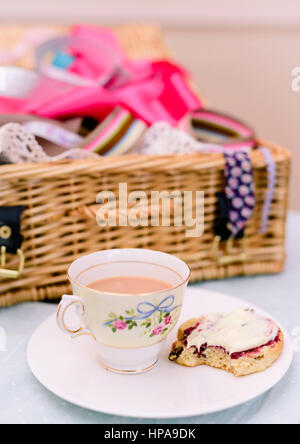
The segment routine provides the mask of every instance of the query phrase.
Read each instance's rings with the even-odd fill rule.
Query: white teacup
[[[83,335],[90,335],[95,339],[103,365],[111,371],[124,374],[134,374],[144,372],[153,368],[158,361],[159,352],[165,339],[175,326],[180,314],[184,295],[190,276],[190,269],[185,263],[175,256],[153,250],[137,249],[116,249],[101,251],[78,259],[69,267],[69,278],[73,288],[74,296],[64,295],[57,311],[57,320],[59,327],[73,338]],[[101,292],[87,287],[92,283],[99,280],[119,276],[137,276],[157,279],[166,282],[171,285],[170,289],[157,292],[140,294],[118,294]],[[80,325],[75,331],[68,327],[65,317],[67,311],[72,305],[76,306],[80,319]]]

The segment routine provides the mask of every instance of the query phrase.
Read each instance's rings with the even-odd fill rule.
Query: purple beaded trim
[[[231,230],[234,237],[236,237],[240,231],[244,229],[247,222],[252,216],[256,201],[255,196],[255,191],[253,175],[253,170],[248,150],[225,150],[224,153],[226,160],[226,168],[225,172],[226,180],[226,195],[229,205],[229,218],[231,225]]]
[[[276,164],[274,160],[270,150],[266,147],[261,147],[259,148],[263,155],[267,164],[268,182],[268,186],[264,206],[262,212],[260,234],[266,233],[268,227],[270,211],[275,192],[277,177]]]

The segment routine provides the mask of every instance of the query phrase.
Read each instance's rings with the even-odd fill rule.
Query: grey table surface
[[[38,325],[56,310],[56,306],[49,303],[28,303],[0,310],[0,369],[1,373],[0,386],[0,424],[20,423],[25,424],[39,423],[88,424],[100,423],[105,424],[218,424],[259,424],[264,423],[271,424],[278,423],[291,424],[300,423],[300,266],[300,213],[290,212],[287,231],[288,235],[287,247],[288,257],[285,271],[278,275],[246,277],[196,284],[197,287],[229,294],[242,298],[262,307],[280,320],[292,336],[295,353],[291,368],[278,385],[260,397],[243,405],[214,414],[171,420],[132,418],[121,417],[92,412],[70,404],[56,397],[39,384],[28,368],[26,353],[28,341]],[[6,347],[3,347],[3,332],[6,336]]]

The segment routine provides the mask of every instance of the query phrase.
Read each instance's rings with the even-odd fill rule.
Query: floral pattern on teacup
[[[174,324],[177,320],[179,313],[180,306],[175,305],[175,296],[168,296],[159,303],[155,301],[155,303],[145,302],[140,303],[135,309],[125,310],[124,315],[118,315],[114,313],[110,313],[104,325],[107,327],[111,328],[112,332],[115,333],[125,331],[130,331],[137,327],[141,327],[143,331],[142,335],[146,335],[152,338],[160,335],[164,335]]]

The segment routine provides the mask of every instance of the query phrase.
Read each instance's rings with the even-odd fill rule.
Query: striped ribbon
[[[119,155],[125,153],[135,145],[141,137],[148,126],[143,121],[134,118],[130,112],[120,107],[116,107],[114,111],[103,121],[98,130],[98,134],[93,141],[84,147],[84,149],[96,153],[103,156],[112,155]]]
[[[227,115],[212,110],[200,109],[187,113],[180,123],[179,128],[190,134],[198,140],[205,143],[219,144],[228,148],[239,148],[247,146],[252,148],[255,144],[254,132],[247,125],[236,119]]]

